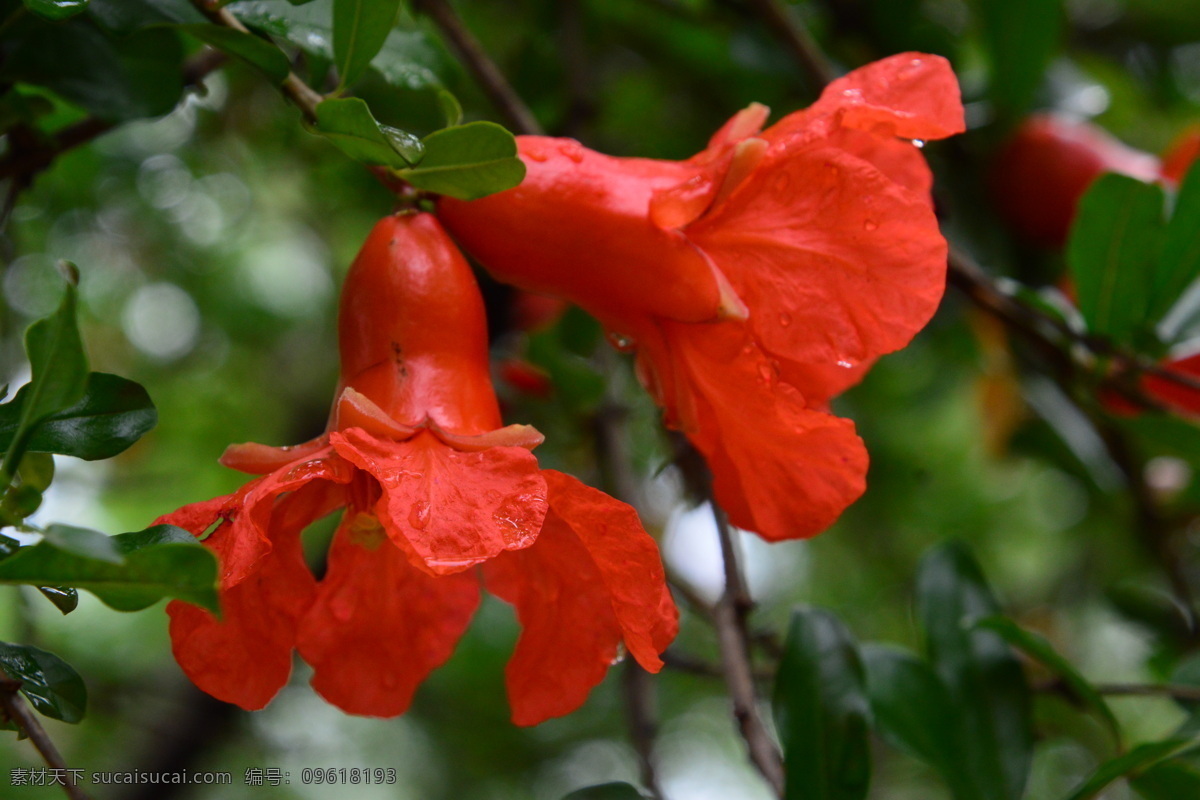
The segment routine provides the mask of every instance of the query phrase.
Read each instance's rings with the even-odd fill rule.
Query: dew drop
[[[584,151],[582,145],[574,141],[568,141],[560,146],[560,153],[576,163],[581,163],[584,158]]]
[[[851,368],[854,366],[851,362],[844,360],[839,360],[836,362],[838,367],[845,368]]]
[[[408,518],[409,523],[415,528],[420,529],[426,528],[430,519],[430,510],[428,502],[424,501],[417,501],[412,506]]]
[[[758,369],[760,381],[766,383],[770,383],[772,376],[772,371],[770,366],[764,363],[759,365]]]
[[[867,219],[863,226],[865,230],[870,231],[874,231],[878,229],[878,224],[875,220]]]
[[[607,338],[611,345],[621,352],[631,352],[635,349],[637,344],[634,338],[623,334],[612,332],[608,332]]]
[[[627,650],[623,642],[619,642],[615,655],[610,662],[610,666],[614,666],[624,661],[627,655]]]
[[[923,148],[926,144],[925,140],[919,139],[912,139],[911,142],[913,146],[919,149]]]
[[[538,148],[524,150],[523,155],[536,162],[542,163],[548,160],[548,155],[545,150]]]
[[[789,313],[784,312],[779,315],[779,323],[782,327],[786,327],[790,326],[792,319]]]

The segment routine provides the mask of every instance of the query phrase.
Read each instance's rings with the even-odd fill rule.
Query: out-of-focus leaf
[[[462,107],[457,98],[450,91],[441,88],[437,93],[439,104],[443,112],[447,126],[458,126],[462,123],[463,112]]]
[[[172,597],[216,611],[218,607],[216,589],[216,561],[211,552],[184,530],[170,525],[157,525],[142,531],[109,537],[90,532],[108,541],[110,550],[105,553],[93,539],[84,549],[85,537],[76,529],[70,529],[69,550],[64,547],[63,526],[56,526],[58,534],[0,561],[0,583],[70,586],[88,590],[109,606],[120,611],[138,611],[165,597]]]
[[[400,172],[405,180],[416,187],[464,200],[476,199],[517,186],[525,176],[525,166],[517,156],[515,139],[511,133],[497,124],[488,122],[475,122],[437,131],[422,139],[425,152],[419,166]]]
[[[47,526],[43,533],[43,542],[29,548],[22,553],[31,552],[42,544],[47,545],[42,550],[53,550],[86,560],[102,561],[111,564],[120,565],[125,561],[114,538],[93,530],[60,524]],[[40,584],[50,584],[58,582],[52,579],[36,582]]]
[[[1185,798],[1200,798],[1200,769],[1196,765],[1175,759],[1168,759],[1152,766],[1130,781],[1130,786],[1146,800],[1181,800]]]
[[[561,800],[644,800],[644,796],[628,783],[620,782],[612,782],[579,789],[564,796]]]
[[[1082,199],[1071,231],[1067,254],[1080,309],[1092,332],[1124,344],[1140,344],[1136,338],[1147,326],[1156,270],[1163,240],[1164,224],[1163,218],[1164,194],[1161,188],[1123,175],[1107,174],[1097,180]]]
[[[1191,738],[1175,738],[1162,741],[1144,744],[1134,748],[1127,753],[1112,759],[1100,765],[1093,774],[1063,800],[1089,800],[1096,797],[1107,787],[1120,778],[1138,776],[1155,765],[1198,746],[1200,742]]]
[[[401,168],[414,164],[422,159],[422,144],[408,133],[380,125],[373,117],[366,103],[359,98],[337,98],[324,101],[317,106],[317,130],[329,139],[336,146],[349,156],[365,164]]]
[[[917,582],[917,611],[925,633],[931,663],[945,685],[960,717],[966,765],[983,800],[1017,800],[1022,796],[1031,765],[1033,741],[1030,691],[1020,665],[1006,642],[994,632],[973,628],[978,620],[1000,612],[975,560],[961,543],[949,543],[934,549],[922,559]]]
[[[135,382],[110,374],[93,372],[88,375],[83,398],[72,406],[45,417],[34,431],[26,446],[29,452],[54,453],[90,460],[109,458],[128,448],[157,423],[157,413],[144,388]],[[19,391],[11,402],[0,406],[0,451],[6,450],[16,430],[22,406],[29,393],[27,385]]]
[[[1134,584],[1119,584],[1106,591],[1107,599],[1122,616],[1144,627],[1169,643],[1182,647],[1193,635],[1187,611],[1172,596],[1159,590]]]
[[[870,780],[870,710],[866,695],[863,668],[854,639],[839,619],[826,611],[798,610],[793,614],[783,657],[776,676],[774,699],[775,719],[784,750],[787,778],[784,796],[787,800],[860,800],[866,796]]]
[[[290,64],[285,54],[271,43],[252,34],[211,24],[179,25],[179,29],[223,51],[244,61],[257,69],[275,83],[282,83],[286,78],[290,70]]]
[[[876,725],[887,740],[930,765],[942,775],[957,800],[970,800],[982,796],[976,788],[966,760],[959,719],[948,690],[930,666],[904,650],[866,643],[861,650],[867,678],[867,687]]]
[[[1063,13],[1061,0],[978,0],[977,5],[981,31],[991,69],[989,96],[1002,113],[1015,117],[1030,107],[1046,69],[1061,45]]]
[[[0,642],[0,667],[9,678],[23,682],[20,689],[35,709],[46,716],[70,723],[77,723],[84,717],[87,701],[87,690],[82,678],[65,662],[55,655],[31,646]]]
[[[78,593],[74,588],[62,587],[40,586],[37,590],[45,597],[64,615],[68,614],[76,609],[78,605]]]
[[[189,0],[90,0],[89,14],[104,27],[119,35],[123,36],[146,27],[167,24],[204,24],[205,18]]]
[[[1200,236],[1195,235],[1200,228],[1200,161],[1196,161],[1188,172],[1179,188],[1171,218],[1166,227],[1165,239],[1155,278],[1151,308],[1151,319],[1163,318],[1158,334],[1165,342],[1172,343],[1196,321],[1200,313],[1200,291],[1194,286],[1200,274]]]
[[[333,35],[334,59],[338,69],[341,87],[348,86],[354,83],[381,49],[395,22],[401,0],[333,0]]]
[[[23,0],[24,6],[32,12],[47,19],[56,21],[68,18],[84,11],[87,7],[89,0]]]
[[[1044,665],[1059,677],[1074,696],[1099,714],[1112,734],[1115,742],[1119,748],[1121,741],[1120,725],[1104,698],[1078,670],[1066,659],[1041,635],[1021,628],[1009,618],[1001,616],[991,616],[978,621],[977,627],[996,632],[1007,641]]]
[[[16,524],[33,514],[41,504],[43,494],[53,480],[55,470],[53,457],[47,454],[26,452],[21,459],[16,475],[16,482],[10,485],[0,504],[0,524]]]

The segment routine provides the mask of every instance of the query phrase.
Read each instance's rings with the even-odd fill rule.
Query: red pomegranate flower
[[[503,427],[490,381],[482,302],[469,268],[432,215],[388,217],[376,226],[348,273],[340,307],[341,383],[327,434],[293,449],[235,444],[221,459],[226,465],[261,476],[231,495],[184,507],[160,519],[201,535],[220,560],[222,619],[179,600],[168,605],[174,654],[187,676],[208,693],[251,710],[265,705],[289,678],[293,648],[314,668],[313,686],[325,699],[351,713],[390,717],[406,710],[419,683],[450,656],[479,602],[479,582],[516,607],[523,630],[507,673],[514,722],[529,725],[575,710],[604,675],[622,643],[639,663],[654,672],[678,625],[655,544],[631,508],[555,470],[539,470],[531,450],[543,437],[527,425]],[[301,557],[300,532],[311,522],[344,508],[323,578],[318,583]]]
[[[736,524],[774,540],[814,535],[826,527],[865,489],[866,453],[850,422],[825,413],[829,398],[856,382],[875,358],[904,346],[932,315],[944,290],[946,249],[931,208],[930,173],[914,141],[944,137],[963,130],[962,108],[954,75],[941,57],[907,53],[859,69],[830,84],[816,104],[761,131],[768,109],[757,104],[734,116],[699,154],[684,162],[609,157],[562,138],[518,137],[528,177],[512,190],[469,203],[442,198],[440,216],[459,241],[499,278],[533,291],[560,296],[587,309],[638,350],[639,372],[673,426],[685,431],[710,462],[717,497]]]

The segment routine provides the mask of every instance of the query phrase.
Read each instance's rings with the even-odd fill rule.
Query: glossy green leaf
[[[1136,344],[1138,335],[1148,328],[1152,290],[1164,233],[1164,194],[1162,188],[1123,175],[1107,174],[1097,180],[1082,199],[1071,231],[1067,255],[1080,309],[1092,333],[1105,336],[1119,343]]]
[[[861,649],[870,702],[877,728],[889,742],[930,765],[942,775],[956,800],[971,800],[983,796],[976,788],[973,776],[968,769],[959,718],[947,689],[932,668],[909,652],[896,648],[866,643]]]
[[[214,556],[189,533],[175,526],[157,525],[142,531],[109,537],[89,532],[108,541],[110,548],[106,553],[96,540],[80,534],[80,529],[66,529],[64,525],[47,528],[47,540],[21,550],[0,563],[0,583],[71,586],[89,591],[110,607],[122,611],[140,610],[165,597],[176,598],[216,611],[218,607],[216,589],[217,568]]]
[[[87,703],[87,690],[82,678],[65,662],[55,655],[31,646],[0,642],[0,667],[9,678],[23,682],[20,690],[35,709],[46,716],[70,723],[77,723],[83,718]]]
[[[150,26],[180,24],[204,24],[205,18],[190,0],[90,0],[89,14],[103,26],[119,36],[123,36]]]
[[[23,0],[24,6],[30,11],[42,17],[55,21],[65,19],[80,13],[87,8],[89,0]]]
[[[375,120],[365,102],[358,98],[327,99],[317,106],[317,130],[349,156],[365,164],[401,168],[418,162],[422,157],[422,144],[415,138],[395,129],[386,129]]]
[[[418,167],[400,172],[405,180],[419,188],[465,200],[476,199],[517,186],[525,176],[525,166],[517,156],[515,139],[511,133],[497,124],[488,122],[475,122],[437,131],[422,139],[425,153]]]
[[[333,0],[333,36],[334,58],[340,78],[340,85],[344,87],[353,84],[361,75],[383,46],[396,19],[400,5],[400,0]]]
[[[628,783],[620,782],[612,782],[583,788],[572,792],[564,796],[561,800],[644,800],[644,796]]]
[[[1091,776],[1072,792],[1065,800],[1090,800],[1099,796],[1101,792],[1115,781],[1124,777],[1133,777],[1141,774],[1156,764],[1200,745],[1196,739],[1188,738],[1175,738],[1141,745],[1100,765]]]
[[[1200,275],[1200,237],[1196,233],[1200,228],[1200,161],[1196,161],[1185,177],[1176,196],[1172,216],[1166,227],[1165,239],[1155,278],[1151,308],[1152,319],[1164,317],[1159,329],[1160,338],[1169,343],[1173,342],[1200,317],[1200,287],[1195,284]]]
[[[976,621],[1000,611],[975,561],[961,543],[950,543],[935,548],[922,559],[917,581],[917,614],[924,628],[931,663],[945,685],[960,716],[966,765],[983,800],[1020,800],[1031,766],[1033,740],[1030,690],[1020,665],[1007,643],[993,631],[974,629]]]
[[[53,457],[47,454],[26,452],[22,458],[16,473],[16,479],[10,486],[0,502],[0,524],[17,524],[34,513],[41,504],[43,494],[53,480],[55,469]]]
[[[1120,725],[1104,698],[1071,663],[1055,650],[1053,646],[1042,635],[1021,628],[1009,618],[1001,616],[991,616],[978,621],[977,627],[996,632],[1008,642],[1039,662],[1056,674],[1074,697],[1098,713],[1111,733],[1119,749],[1121,741]]]
[[[1002,114],[1014,117],[1027,110],[1032,104],[1047,67],[1061,46],[1063,15],[1061,0],[977,0],[980,29],[991,71],[988,95]]]
[[[285,54],[270,42],[252,34],[211,24],[179,25],[179,29],[201,40],[226,53],[244,61],[257,69],[275,83],[283,83],[290,71],[290,64]]]
[[[72,587],[40,586],[37,590],[45,597],[64,615],[69,614],[78,607],[78,592]]]
[[[799,610],[793,613],[783,656],[776,676],[774,706],[777,729],[783,745],[787,778],[784,796],[786,800],[860,800],[866,797],[870,781],[870,709],[866,695],[864,671],[854,639],[839,619],[824,610]]]
[[[461,105],[455,95],[444,89],[437,90],[438,101],[443,113],[445,120],[447,126],[458,126],[462,123],[463,115],[463,110]]]
[[[93,372],[88,375],[83,398],[72,406],[50,415],[40,422],[29,439],[27,446],[29,452],[54,453],[90,460],[109,458],[123,451],[155,426],[158,414],[144,388],[135,382],[110,374]],[[29,390],[29,384],[18,392],[11,402],[0,406],[0,451],[7,449],[17,428],[18,417]]]
[[[22,407],[22,417],[30,421],[37,421],[74,405],[84,396],[88,374],[87,363],[76,320],[76,290],[74,285],[68,283],[58,309],[54,313],[33,323],[25,333],[25,347],[30,363],[32,375]]]

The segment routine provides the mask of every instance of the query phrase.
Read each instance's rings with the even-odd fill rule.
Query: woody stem
[[[65,794],[73,800],[88,800],[88,796],[77,785],[63,758],[35,715],[25,703],[18,693],[20,682],[12,679],[0,669],[0,703],[4,716],[18,726],[28,737],[47,765],[64,776],[63,787]]]

